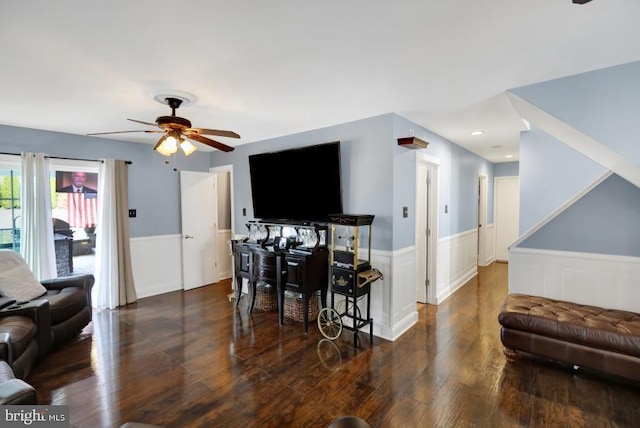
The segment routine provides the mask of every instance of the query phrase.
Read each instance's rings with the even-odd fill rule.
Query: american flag
[[[91,227],[97,224],[97,193],[68,193],[68,222],[71,227]]]

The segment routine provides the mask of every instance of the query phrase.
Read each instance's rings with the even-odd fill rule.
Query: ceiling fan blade
[[[127,120],[134,122],[151,126],[158,127],[160,127],[157,124],[133,119],[128,118]]]
[[[223,130],[219,130],[199,128],[189,128],[184,131],[187,132],[194,132],[201,135],[211,135],[227,137],[234,138],[241,138],[240,135],[232,131]]]
[[[112,134],[131,133],[137,133],[141,132],[148,133],[158,133],[165,132],[162,130],[157,130],[159,131],[153,130],[133,130],[129,131],[119,131],[105,132],[93,133],[85,134],[89,136],[102,135]]]
[[[187,138],[206,145],[220,150],[226,152],[234,151],[234,147],[229,146],[214,140],[205,137],[198,134],[190,133],[192,134],[183,134]]]

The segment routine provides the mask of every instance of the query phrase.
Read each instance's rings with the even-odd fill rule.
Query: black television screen
[[[253,209],[255,218],[265,221],[327,221],[329,215],[342,213],[342,199],[340,165],[340,142],[333,142],[274,152],[257,154],[249,156],[249,161]]]

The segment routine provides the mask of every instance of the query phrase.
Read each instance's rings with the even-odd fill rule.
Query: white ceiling
[[[150,122],[171,112],[152,98],[167,89],[190,93],[198,99],[193,105],[179,109],[178,114],[191,120],[194,127],[236,130],[243,138],[239,140],[216,138],[232,146],[347,122],[392,111],[492,161],[518,160],[519,133],[525,127],[511,106],[505,91],[519,86],[629,62],[640,60],[640,0],[594,0],[584,5],[573,5],[570,0],[328,0],[317,2],[287,0],[257,1],[219,1],[115,0],[93,3],[82,0],[24,0],[2,2],[0,9],[0,124],[80,134],[150,128],[127,121],[126,117]],[[121,134],[108,137],[152,144],[158,139],[154,134]],[[480,128],[485,134],[473,138],[469,132]]]

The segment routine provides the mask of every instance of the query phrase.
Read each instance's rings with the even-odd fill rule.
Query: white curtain
[[[129,242],[128,207],[128,181],[127,166],[125,162],[106,158],[99,168],[98,199],[98,222],[96,232],[96,256],[95,272],[96,280],[93,297],[94,307],[112,309],[118,306],[137,301],[131,266]]]
[[[38,280],[57,278],[56,260],[53,233],[49,163],[44,154],[27,152],[21,154],[21,196],[22,220],[20,250],[21,254]]]

